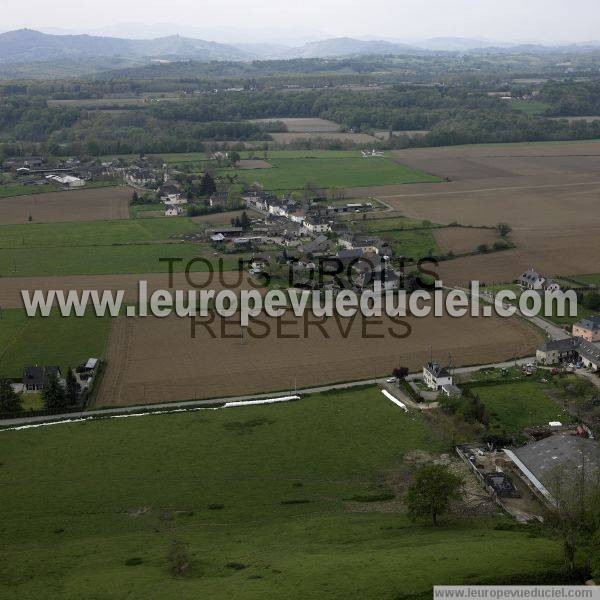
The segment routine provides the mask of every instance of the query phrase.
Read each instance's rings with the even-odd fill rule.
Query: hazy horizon
[[[26,27],[50,33],[85,33],[137,38],[178,34],[225,42],[253,42],[293,44],[332,37],[350,37],[368,39],[385,39],[409,43],[439,37],[459,37],[511,43],[578,43],[600,39],[596,24],[600,13],[600,5],[594,0],[531,0],[526,4],[521,1],[510,0],[500,3],[490,0],[422,0],[418,2],[375,0],[367,5],[348,5],[340,0],[306,0],[302,3],[284,4],[270,0],[254,3],[250,13],[246,2],[232,0],[225,5],[204,4],[200,6],[185,0],[172,0],[168,5],[152,0],[144,3],[134,0],[125,3],[114,0],[105,0],[98,15],[98,5],[89,1],[64,0],[59,6],[36,0],[30,1],[26,15],[16,0],[0,0],[3,17],[2,32]]]

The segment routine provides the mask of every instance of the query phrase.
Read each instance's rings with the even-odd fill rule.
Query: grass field
[[[594,274],[576,275],[571,277],[575,280],[582,283],[600,286],[600,276],[599,272]]]
[[[2,310],[2,318],[0,322],[0,377],[21,378],[23,366],[34,364],[59,365],[64,373],[69,366],[73,367],[90,357],[103,357],[110,324],[109,318],[98,318],[88,312],[85,317],[77,318],[63,318],[57,312],[46,318],[38,317],[28,319],[23,311],[18,309]]]
[[[509,382],[491,386],[476,386],[472,388],[473,392],[479,395],[487,409],[491,424],[497,424],[509,434],[520,434],[526,427],[547,425],[551,421],[570,422],[570,416],[561,409],[557,403],[548,396],[547,391],[551,386],[535,380],[527,380],[527,381]]]
[[[510,107],[514,108],[528,115],[539,115],[552,106],[547,103],[541,101],[533,100],[522,100],[516,99],[511,101],[510,102]]]
[[[213,256],[213,250],[207,243],[149,243],[141,244],[95,246],[75,246],[49,247],[42,249],[33,247],[21,249],[0,250],[0,276],[13,277],[60,275],[81,275],[142,273],[168,273],[168,263],[160,261],[167,258],[178,258],[182,261],[174,263],[174,271],[181,272],[185,270],[187,262],[195,258],[202,257],[212,261],[216,271],[218,258]],[[223,255],[225,271],[237,269],[239,259],[242,255]],[[199,272],[208,269],[204,263],[196,263],[191,266],[191,271]]]
[[[395,256],[404,256],[416,260],[424,256],[435,255],[441,253],[439,247],[434,237],[431,229],[422,229],[418,230],[398,231],[387,231],[378,233],[382,239],[390,241],[394,250]]]
[[[367,159],[355,155],[351,157],[320,156],[313,158],[291,157],[270,157],[269,161],[274,167],[270,169],[245,170],[240,173],[240,177],[250,183],[258,180],[267,190],[278,191],[301,190],[307,181],[314,182],[317,186],[327,188],[336,186],[351,187],[362,187],[397,184],[441,181],[437,177],[393,162],[387,158],[374,157]]]
[[[429,225],[424,225],[423,221],[412,219],[405,217],[390,217],[392,218],[372,219],[364,219],[366,220],[357,219],[354,223],[356,230],[370,232],[381,232],[399,230],[410,228],[428,227]],[[431,227],[436,227],[436,225],[431,225]]]
[[[192,219],[185,217],[81,222],[75,226],[71,223],[60,223],[12,225],[0,226],[0,276],[77,275],[167,272],[167,264],[159,262],[159,258],[176,257],[187,261],[199,256],[213,259],[213,250],[205,243],[181,242],[180,237],[189,233],[200,233],[200,228]],[[225,256],[228,270],[237,267],[238,256]],[[192,270],[205,270],[205,266],[197,263]],[[174,270],[183,271],[185,264],[178,263]]]
[[[406,468],[402,458],[409,449],[436,451],[445,449],[421,415],[406,414],[385,399],[377,389],[371,388],[312,396],[291,404],[77,423],[32,430],[1,432],[3,448],[1,499],[4,514],[3,527],[1,594],[5,597],[63,599],[87,597],[253,599],[358,597],[362,599],[430,598],[433,583],[500,582],[519,574],[534,584],[537,572],[560,569],[560,548],[555,542],[528,534],[525,529],[507,531],[494,528],[500,519],[446,520],[436,529],[409,522],[404,514],[375,503],[359,504],[349,498],[390,489],[390,478]],[[186,545],[190,567],[185,578],[172,577],[166,556],[174,539]]]
[[[16,182],[11,182],[0,185],[0,198],[4,198],[25,195],[44,193],[61,190],[62,186],[52,183],[40,186],[34,185],[26,185]]]

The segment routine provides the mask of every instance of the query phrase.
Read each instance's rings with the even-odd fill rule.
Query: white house
[[[518,281],[519,284],[522,288],[532,290],[543,290],[551,292],[560,290],[560,285],[553,280],[540,274],[532,268],[522,274]]]
[[[178,193],[170,193],[161,197],[161,201],[166,205],[182,205],[188,203],[187,198],[183,197]]]
[[[176,205],[166,205],[165,208],[165,216],[179,216],[183,214],[183,210],[180,206]]]
[[[314,234],[331,232],[331,226],[327,221],[314,219],[315,218],[306,218],[303,223],[303,227],[308,231]]]
[[[428,362],[423,368],[423,382],[431,389],[437,391],[441,390],[445,386],[453,386],[453,379],[448,369],[435,362]]]

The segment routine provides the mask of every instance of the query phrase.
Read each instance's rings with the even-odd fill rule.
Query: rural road
[[[275,398],[292,393],[303,395],[317,394],[333,390],[340,390],[369,385],[382,385],[386,382],[386,378],[378,378],[312,387],[294,391],[285,391],[201,400],[196,400],[155,404],[151,404],[105,409],[99,409],[87,411],[35,417],[24,417],[0,421],[0,429],[5,428],[56,422],[74,419],[96,417],[101,418],[148,412],[172,412],[212,405],[252,400]],[[532,362],[536,357],[530,357],[499,363],[479,365],[457,368],[452,371],[456,374],[462,374],[471,373],[484,368],[507,368]],[[422,377],[421,373],[415,373],[408,376],[406,380],[416,380]]]

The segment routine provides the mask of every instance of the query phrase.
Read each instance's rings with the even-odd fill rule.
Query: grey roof
[[[594,315],[582,319],[577,325],[590,330],[595,331],[600,329],[600,315]]]
[[[516,456],[534,476],[540,482],[552,493],[553,485],[557,473],[572,474],[581,473],[582,462],[585,466],[586,472],[592,477],[600,467],[600,445],[594,440],[580,437],[576,435],[562,434],[556,434],[513,451]]]
[[[587,341],[582,339],[578,339],[577,350],[578,354],[584,358],[590,361],[596,365],[600,365],[600,345],[593,343]]]
[[[49,377],[53,375],[60,377],[61,372],[58,366],[26,366],[23,370],[22,384],[27,385],[41,386],[45,385]]]
[[[442,390],[450,396],[460,396],[462,395],[462,391],[456,385],[452,384],[445,384],[442,386]]]
[[[560,340],[549,340],[544,343],[539,349],[545,352],[554,351],[564,352],[575,351],[577,344],[576,338],[567,338]]]
[[[445,367],[443,367],[439,364],[434,362],[428,362],[424,367],[435,377],[446,377],[450,376],[449,370]]]

